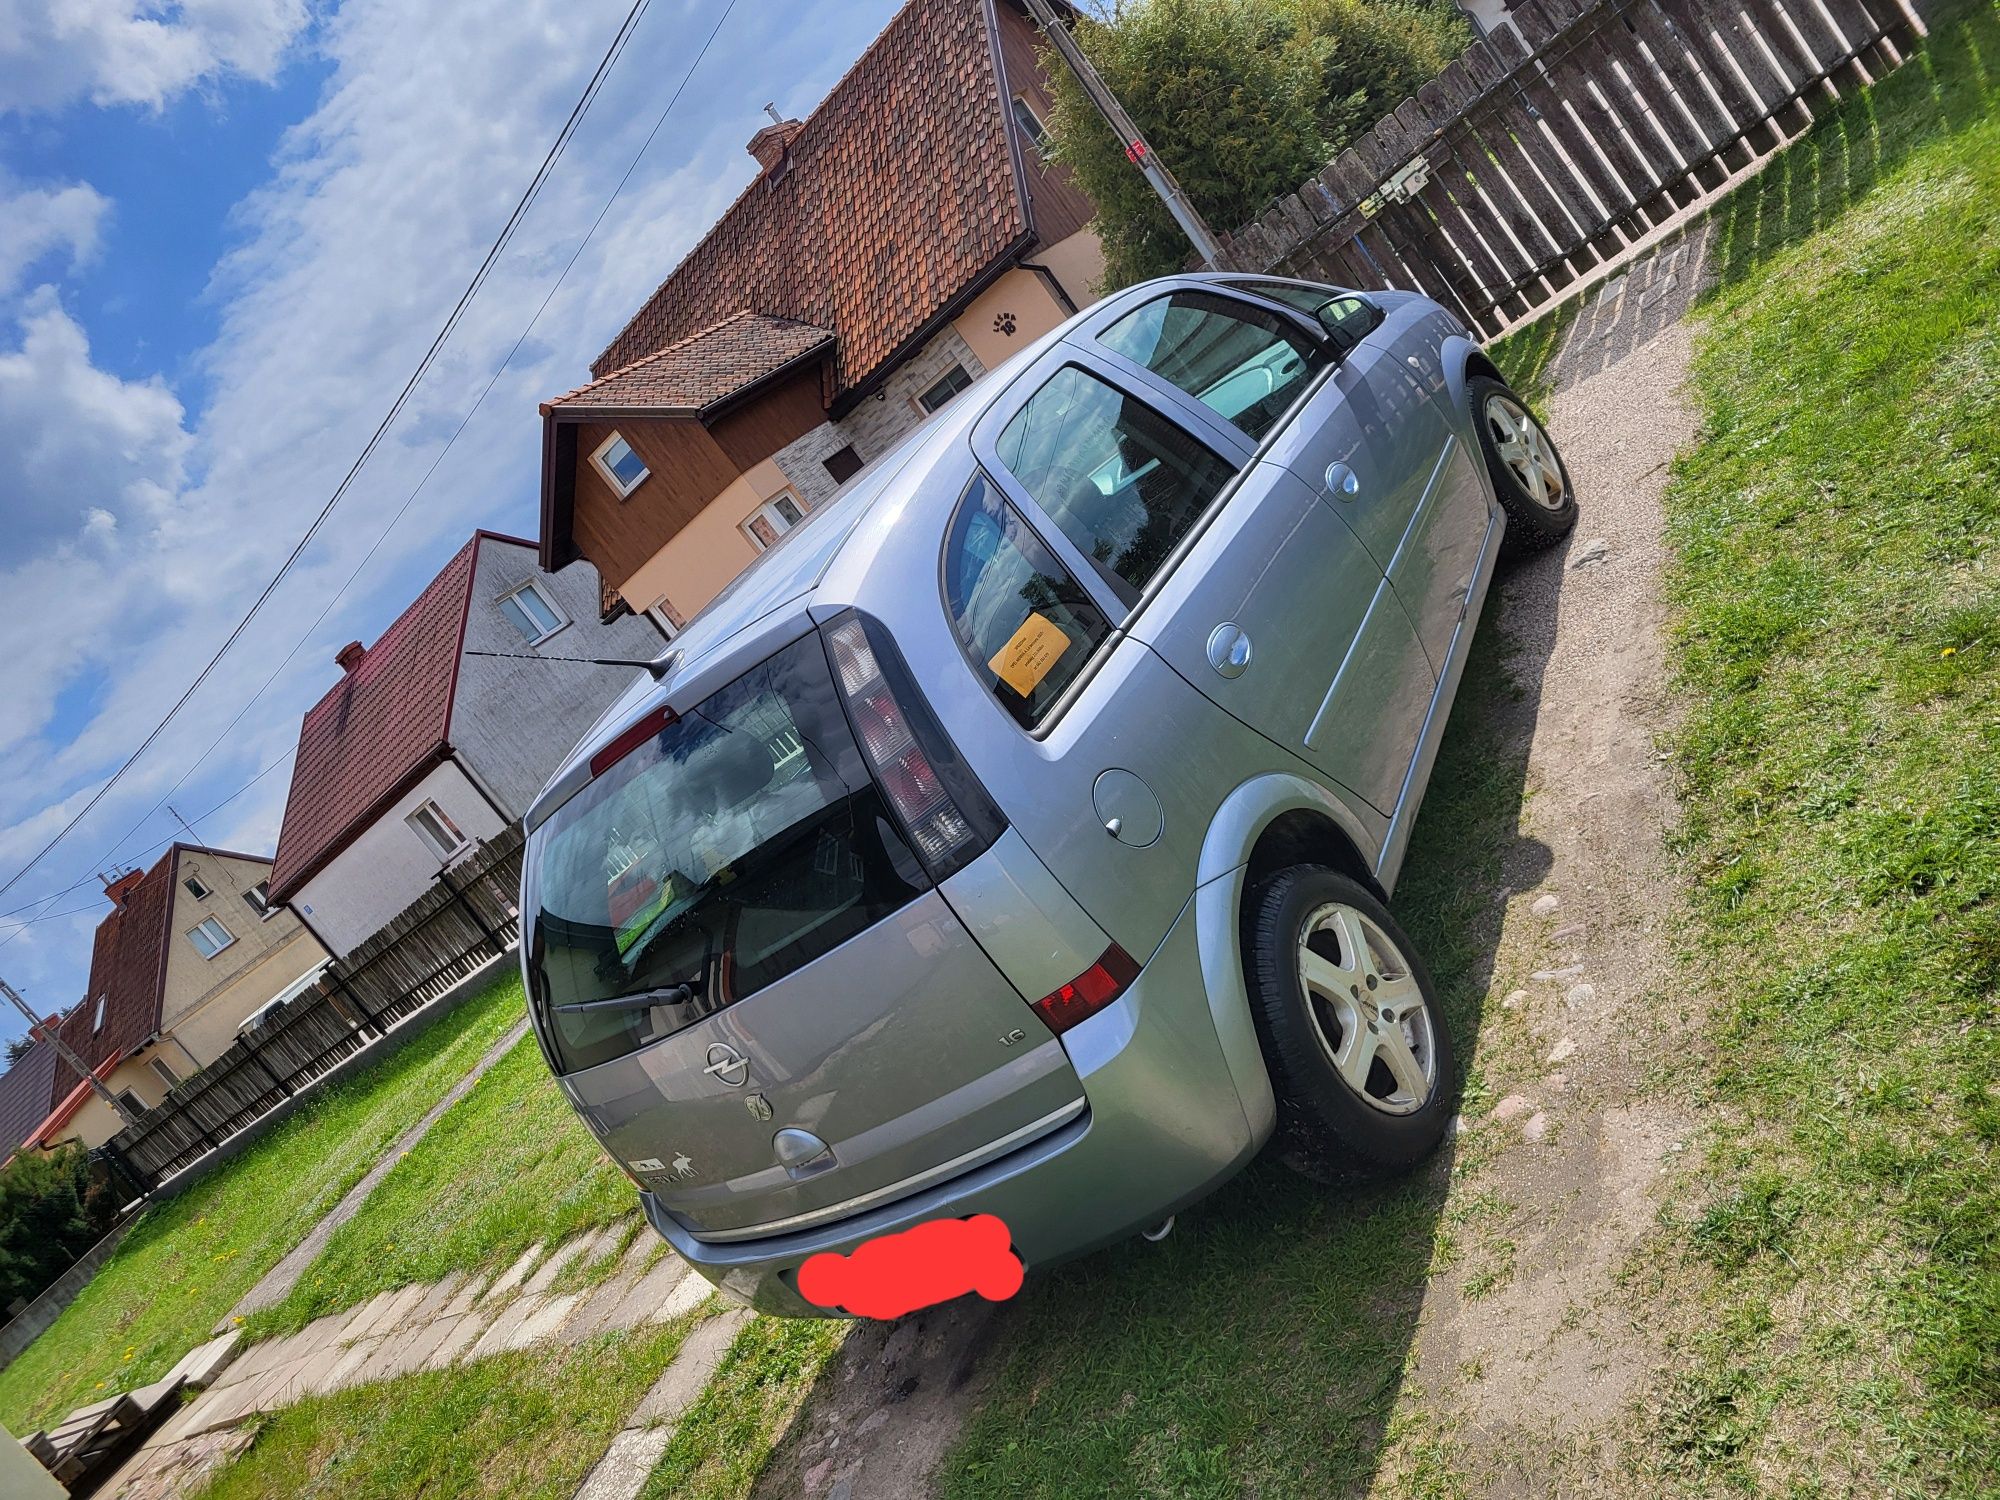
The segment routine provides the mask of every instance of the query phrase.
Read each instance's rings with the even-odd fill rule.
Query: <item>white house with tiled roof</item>
[[[634,667],[592,664],[598,660],[645,663],[662,650],[662,633],[646,619],[621,610],[604,620],[599,578],[587,563],[544,574],[531,542],[480,530],[369,648],[353,642],[336,654],[341,676],[303,720],[271,881],[272,900],[290,903],[336,957],[349,953],[431,889],[439,874],[516,821],[581,735],[633,679]]]

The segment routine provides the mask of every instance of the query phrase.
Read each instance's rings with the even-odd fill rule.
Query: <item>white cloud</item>
[[[0,745],[12,746],[0,791],[0,877],[12,872],[119,761],[187,684],[322,503],[430,339],[526,182],[627,8],[627,0],[350,0],[314,33],[331,70],[313,113],[288,134],[268,183],[236,209],[234,247],[211,279],[219,333],[191,362],[205,401],[190,414],[162,382],[123,380],[91,365],[83,331],[49,292],[36,292],[13,345],[0,332],[0,591]],[[331,651],[350,638],[372,639],[476,524],[534,534],[538,475],[537,400],[587,379],[585,365],[753,172],[743,148],[770,97],[789,110],[809,109],[888,19],[898,0],[793,8],[740,4],[686,97],[511,370],[355,588],[287,668],[279,663],[378,536],[521,330],[624,169],[717,13],[699,0],[658,1],[526,225],[399,425],[294,575],[187,712],[59,852],[0,900],[4,911],[176,832],[163,813],[130,830],[275,671],[274,686],[172,802],[195,815],[292,747],[301,714],[334,680]],[[280,770],[198,830],[205,839],[271,848],[287,782]],[[48,923],[24,972],[55,1000],[81,992],[88,944],[50,941],[73,924]],[[229,4],[154,12],[184,26],[259,7]],[[8,88],[7,18],[18,0],[0,0],[0,94]],[[232,43],[223,65],[254,73],[247,44]]]
[[[136,104],[156,108],[193,86],[231,74],[264,81],[273,77],[286,48],[308,20],[303,0],[37,0],[0,0],[0,112],[50,109],[81,98],[100,105]]]
[[[101,231],[110,209],[110,201],[88,184],[79,182],[55,186],[16,186],[0,171],[0,223],[8,227],[0,239],[0,298],[12,293],[32,269],[52,254],[60,252],[67,268],[74,269],[90,262],[99,251]]]

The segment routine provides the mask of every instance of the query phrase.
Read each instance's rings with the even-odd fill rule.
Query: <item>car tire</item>
[[[1511,556],[1547,550],[1572,532],[1579,512],[1565,462],[1540,422],[1508,386],[1490,377],[1478,376],[1468,382],[1468,397],[1482,455],[1507,521],[1502,553]]]
[[[1272,1148],[1288,1166],[1323,1184],[1354,1181],[1408,1171],[1435,1150],[1447,1127],[1454,1074],[1450,1039],[1430,977],[1410,941],[1383,904],[1360,883],[1323,866],[1301,865],[1284,869],[1258,887],[1246,913],[1245,950],[1252,1012],[1277,1100],[1279,1118]]]

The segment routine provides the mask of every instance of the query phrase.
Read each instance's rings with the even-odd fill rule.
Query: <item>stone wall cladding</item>
[[[851,442],[864,460],[871,461],[888,450],[923,419],[923,414],[914,397],[937,381],[954,363],[961,365],[976,381],[986,370],[958,331],[947,326],[923,349],[892,372],[877,393],[866,398],[837,424],[843,433],[843,441]]]
[[[824,423],[773,454],[773,461],[810,508],[817,508],[836,492],[840,487],[823,463],[826,458],[854,441],[849,434],[833,423]]]

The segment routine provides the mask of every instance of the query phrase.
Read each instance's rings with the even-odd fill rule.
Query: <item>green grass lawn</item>
[[[571,1235],[635,1211],[635,1192],[583,1127],[551,1076],[532,1037],[525,1038],[491,1069],[385,1177],[355,1216],[339,1228],[287,1300],[251,1320],[253,1334],[290,1330],[324,1313],[354,1305],[381,1290],[439,1279],[450,1271],[503,1267],[536,1241],[552,1247]]]
[[[693,1323],[683,1318],[663,1328],[645,1328],[569,1346],[549,1346],[491,1357],[469,1365],[361,1386],[283,1409],[266,1420],[250,1448],[211,1479],[202,1500],[315,1500],[405,1500],[411,1496],[569,1498],[680,1345]]]
[[[521,1015],[523,1002],[518,978],[510,978],[466,1002],[389,1057],[314,1099],[246,1152],[147,1214],[80,1296],[22,1356],[0,1373],[0,1421],[17,1434],[27,1433],[83,1403],[160,1378],[188,1350],[203,1341],[249,1288],[298,1241]]]
[[[1928,52],[1828,122],[1732,200],[1718,227],[1723,282],[1702,311],[1696,370],[1705,430],[1669,490],[1676,662],[1691,705],[1675,754],[1688,809],[1680,852],[1696,889],[1687,940],[1718,1001],[1701,1054],[1678,1084],[1726,1107],[1734,1125],[1714,1142],[1669,1283],[1684,1307],[1656,1448],[1668,1476],[1701,1493],[1992,1495],[2000,1481],[2000,669],[2000,11],[1988,0],[1940,16]]]

